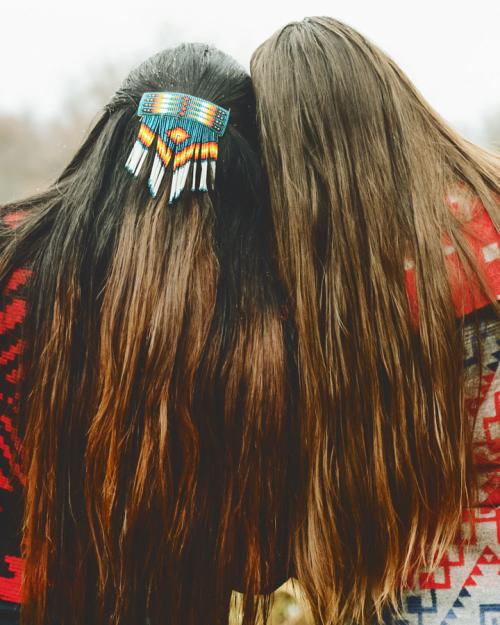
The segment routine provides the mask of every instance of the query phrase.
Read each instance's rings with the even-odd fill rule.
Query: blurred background
[[[154,52],[185,40],[196,40],[214,44],[230,53],[247,67],[251,53],[261,41],[286,22],[315,14],[332,15],[351,24],[377,43],[398,62],[437,111],[456,129],[473,141],[495,149],[500,145],[500,120],[499,39],[500,3],[496,0],[422,0],[418,3],[399,0],[335,0],[288,0],[284,4],[257,0],[233,2],[192,0],[175,3],[171,1],[89,0],[85,2],[56,0],[27,0],[15,3],[0,0],[0,203],[21,197],[47,186],[62,169],[88,130],[97,113],[132,67]]]
[[[184,0],[180,2],[151,0],[85,0],[29,0],[13,3],[0,0],[0,203],[22,197],[44,188],[54,180],[90,128],[99,111],[132,67],[154,52],[186,40],[211,43],[230,53],[248,68],[250,55],[258,45],[284,23],[311,15],[330,15],[349,23],[371,39],[395,59],[435,109],[456,129],[472,141],[496,150],[500,150],[500,36],[500,2],[496,0],[421,0],[417,3],[400,0],[288,0],[282,3],[275,1]],[[311,620],[297,598],[297,592],[289,583],[277,593],[272,624],[304,625]],[[239,621],[235,610],[234,622]]]

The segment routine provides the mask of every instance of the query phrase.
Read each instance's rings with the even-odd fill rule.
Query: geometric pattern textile
[[[396,625],[500,625],[500,366],[500,321],[492,314],[481,319],[481,331],[485,337],[486,346],[483,356],[485,382],[481,390],[481,399],[474,431],[474,457],[480,473],[480,495],[476,505],[463,511],[460,534],[453,545],[442,558],[437,569],[431,574],[423,570],[417,571],[402,599],[404,620],[393,620],[389,615],[385,620]],[[472,372],[477,365],[477,357],[469,332],[468,351],[466,366]]]

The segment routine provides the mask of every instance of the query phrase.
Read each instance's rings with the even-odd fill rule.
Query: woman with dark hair
[[[320,624],[366,623],[401,618],[403,623],[482,623],[500,611],[500,431],[499,305],[500,289],[500,157],[466,141],[442,121],[392,60],[356,31],[334,19],[317,17],[286,25],[257,49],[251,63],[264,155],[268,175],[280,273],[294,304],[300,378],[298,403],[308,470],[306,517],[294,537],[293,552],[297,574]]]
[[[3,207],[0,247],[1,326],[0,513],[0,589],[4,619],[15,618],[21,601],[21,621],[27,625],[110,625],[227,623],[232,589],[244,591],[244,622],[254,622],[260,600],[254,593],[267,593],[288,576],[287,543],[292,521],[292,465],[296,460],[293,390],[295,386],[289,366],[293,335],[287,329],[284,302],[273,265],[270,215],[256,141],[255,105],[249,76],[229,57],[213,48],[192,43],[158,53],[133,70],[105,109],[74,158],[48,192]]]

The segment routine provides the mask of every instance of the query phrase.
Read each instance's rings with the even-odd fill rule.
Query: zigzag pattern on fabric
[[[22,510],[22,488],[25,482],[21,466],[22,444],[17,430],[19,407],[20,358],[24,349],[23,324],[26,314],[26,301],[25,292],[31,276],[31,271],[27,268],[19,268],[12,273],[2,294],[0,309],[0,529],[0,600],[19,603],[22,571],[22,561],[20,555],[20,533]]]

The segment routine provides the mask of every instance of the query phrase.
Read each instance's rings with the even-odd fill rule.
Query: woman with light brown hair
[[[290,295],[298,337],[299,401],[308,471],[306,515],[294,538],[295,570],[320,624],[367,623],[374,619],[390,622],[399,615],[407,623],[440,623],[457,617],[474,624],[500,608],[500,488],[500,433],[494,429],[500,419],[499,321],[500,267],[500,158],[460,137],[433,111],[398,66],[382,51],[350,27],[330,18],[310,18],[285,26],[259,47],[251,61],[264,158],[269,178],[280,273]]]

